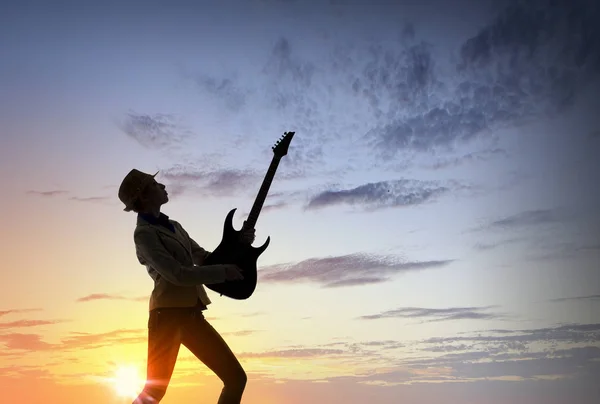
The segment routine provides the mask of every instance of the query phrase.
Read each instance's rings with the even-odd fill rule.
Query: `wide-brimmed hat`
[[[134,204],[147,184],[158,174],[158,171],[152,175],[133,168],[124,178],[119,188],[118,195],[119,199],[125,204],[124,210],[128,212],[131,211]]]

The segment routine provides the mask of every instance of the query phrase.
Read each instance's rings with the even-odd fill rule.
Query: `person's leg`
[[[182,343],[201,361],[209,368],[223,381],[224,385],[217,404],[240,404],[247,380],[246,373],[237,359],[227,344],[219,334],[205,319],[201,312],[197,312],[191,320],[182,330]]]
[[[150,313],[148,324],[148,345],[147,368],[147,377],[145,387],[133,404],[150,404],[159,403],[165,394],[172,375],[179,351],[181,340],[181,314],[173,310],[161,310],[159,309]]]

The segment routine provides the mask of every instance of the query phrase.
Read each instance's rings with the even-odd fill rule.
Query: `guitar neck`
[[[270,164],[269,168],[250,212],[246,221],[246,226],[249,228],[255,228],[257,220],[267,196],[269,189],[273,180],[280,161],[280,157],[274,156]]]

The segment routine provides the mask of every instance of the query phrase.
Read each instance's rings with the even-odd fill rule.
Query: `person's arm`
[[[221,283],[226,280],[226,266],[222,265],[217,265],[203,266],[199,268],[192,266],[183,266],[176,260],[172,256],[165,248],[161,241],[157,232],[151,229],[143,229],[135,231],[134,240],[137,252],[140,257],[163,277],[170,282],[179,286],[194,286],[200,284],[206,284]]]
[[[205,250],[204,248],[200,247],[198,243],[190,237],[189,240],[190,240],[192,257],[195,265],[206,267],[204,266],[203,265],[204,260],[210,253],[211,252]]]

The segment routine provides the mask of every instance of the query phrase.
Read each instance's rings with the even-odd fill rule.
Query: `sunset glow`
[[[143,375],[139,372],[138,367],[131,365],[119,365],[115,371],[114,375],[110,380],[118,396],[133,399],[137,396],[142,389],[145,383],[145,375]]]

